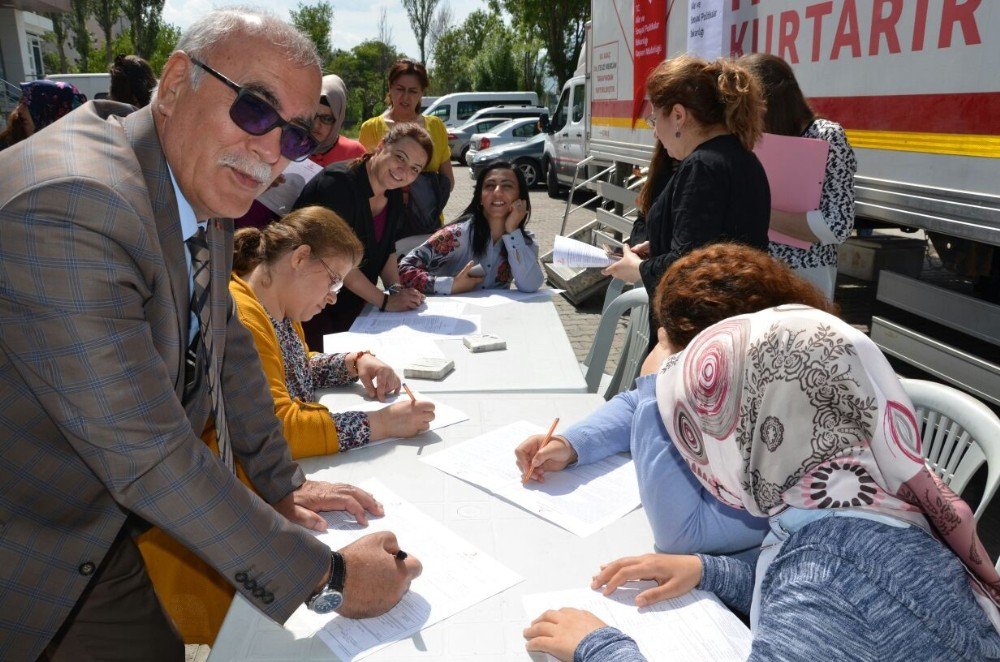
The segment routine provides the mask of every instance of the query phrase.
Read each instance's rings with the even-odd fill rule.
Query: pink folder
[[[792,212],[807,212],[818,208],[824,180],[829,144],[821,139],[794,137],[765,133],[754,148],[754,152],[764,167],[770,187],[772,208]],[[800,248],[810,248],[810,243],[770,230],[769,235],[770,240]]]

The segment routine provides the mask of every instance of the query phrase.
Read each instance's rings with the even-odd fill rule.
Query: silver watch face
[[[314,612],[321,614],[327,614],[332,612],[338,608],[343,602],[343,596],[341,592],[329,588],[325,588],[313,599],[311,607]]]

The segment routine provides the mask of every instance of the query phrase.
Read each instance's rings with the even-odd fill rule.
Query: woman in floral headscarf
[[[22,96],[18,105],[8,118],[8,127],[0,136],[0,149],[6,148],[30,136],[46,127],[87,101],[86,96],[79,92],[75,86],[66,83],[47,80],[37,80],[21,84]]]
[[[715,592],[728,605],[750,615],[753,638],[750,660],[850,659],[855,660],[1000,660],[1000,577],[987,558],[969,507],[926,468],[920,453],[920,436],[912,406],[887,361],[870,339],[837,318],[804,306],[785,306],[723,321],[697,336],[685,351],[666,360],[657,381],[657,398],[662,418],[676,446],[700,482],[721,501],[771,519],[771,527],[756,567],[727,557],[660,555],[622,559],[604,567],[593,582],[608,594],[626,581],[648,577],[669,588],[657,597],[666,598],[697,588]],[[563,659],[625,662],[643,659],[634,641],[587,612],[565,609],[544,613],[525,633],[529,650],[543,650]]]

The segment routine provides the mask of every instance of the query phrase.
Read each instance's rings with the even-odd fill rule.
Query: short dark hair
[[[401,58],[396,61],[390,69],[388,73],[388,80],[390,87],[400,76],[407,75],[412,75],[416,76],[421,86],[422,90],[426,90],[429,86],[429,78],[425,66],[418,61],[408,58]]]
[[[140,108],[149,104],[152,92],[157,84],[157,80],[148,62],[139,56],[118,54],[115,59],[110,69],[110,96],[112,100],[130,104]]]

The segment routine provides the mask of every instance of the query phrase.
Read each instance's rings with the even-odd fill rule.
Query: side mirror
[[[541,132],[545,132],[546,133],[550,132],[550,124],[548,115],[540,115],[538,122],[538,126]]]

